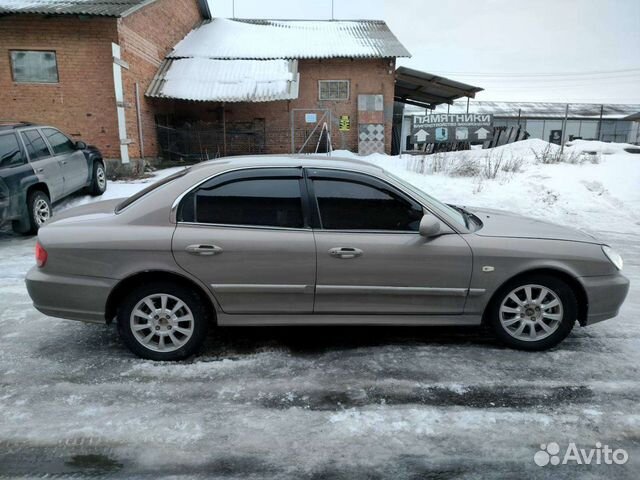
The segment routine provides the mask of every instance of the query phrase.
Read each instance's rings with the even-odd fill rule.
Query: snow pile
[[[442,153],[434,155],[411,155],[393,156],[374,154],[364,158],[406,180],[433,196],[448,203],[469,206],[499,208],[595,232],[640,231],[640,155],[627,152],[633,145],[585,141],[575,141],[565,148],[561,156],[560,147],[536,138],[490,149]],[[363,158],[347,151],[335,151],[334,157]]]

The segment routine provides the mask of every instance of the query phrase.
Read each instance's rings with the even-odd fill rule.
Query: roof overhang
[[[439,104],[453,104],[454,100],[464,97],[475,98],[475,94],[483,90],[482,88],[469,85],[436,75],[404,67],[398,67],[396,70],[396,79],[394,95],[394,100],[404,103],[432,109]]]
[[[167,58],[163,63],[146,92],[147,97],[182,100],[216,102],[261,102],[298,99],[299,82],[298,61],[282,59],[270,60],[227,60],[200,58],[183,58],[175,59]]]

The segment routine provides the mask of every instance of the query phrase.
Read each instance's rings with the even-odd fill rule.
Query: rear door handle
[[[358,257],[363,255],[363,251],[360,249],[352,247],[334,247],[329,250],[329,254],[334,257],[344,259],[350,259]]]
[[[66,160],[62,160],[61,163],[62,165],[66,165],[67,163],[67,161]]]
[[[218,246],[210,244],[193,244],[195,245],[190,245],[185,248],[186,251],[191,254],[205,256],[210,256],[222,253],[223,249]]]

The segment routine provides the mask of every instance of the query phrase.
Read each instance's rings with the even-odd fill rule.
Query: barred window
[[[27,83],[59,83],[56,55],[55,51],[24,51],[16,50],[11,52],[11,59],[13,78],[14,82]]]
[[[349,99],[349,80],[319,80],[319,100],[332,100],[337,101]]]

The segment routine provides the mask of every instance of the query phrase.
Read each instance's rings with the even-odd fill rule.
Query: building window
[[[11,52],[11,59],[13,78],[14,82],[25,83],[59,83],[57,66],[56,55],[55,51],[20,51],[16,50]]]
[[[349,80],[319,80],[319,100],[325,100],[340,101],[349,99]]]

